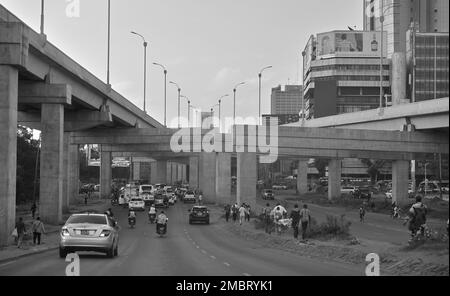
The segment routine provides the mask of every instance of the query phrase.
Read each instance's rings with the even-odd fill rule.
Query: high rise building
[[[412,23],[421,33],[444,32],[449,32],[449,4],[448,0],[363,0],[364,4],[364,31],[381,31],[381,27],[380,16],[384,15],[383,30],[387,32],[387,53],[389,59],[394,52],[406,52],[406,45],[407,33]]]
[[[381,32],[347,31],[332,31],[311,36],[304,52],[303,66],[304,70],[304,94],[306,118],[310,119],[377,108],[380,104],[380,70],[381,48]],[[385,57],[383,61],[382,84],[384,94],[390,94],[390,62]],[[386,56],[386,47],[384,46],[383,56]]]
[[[420,33],[413,28],[408,31],[407,38],[407,61],[409,77],[408,88],[407,92],[412,102],[424,101],[425,100],[441,98],[449,96],[449,33]]]
[[[302,92],[302,86],[296,85],[286,85],[284,89],[280,86],[276,87],[272,89],[271,100],[271,115],[297,115],[301,112]]]

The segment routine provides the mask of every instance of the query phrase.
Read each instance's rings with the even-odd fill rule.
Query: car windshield
[[[272,193],[274,191],[270,190],[267,190],[264,192],[268,193]]]
[[[141,199],[131,199],[132,202],[140,202],[143,200]]]
[[[187,194],[188,195],[192,195],[195,193],[192,191],[187,191],[186,195]]]
[[[171,188],[169,188],[165,191],[168,193],[174,192],[173,191],[173,189]]]
[[[72,216],[67,220],[67,224],[94,224],[107,225],[107,221],[105,217],[106,216],[96,215],[75,215],[77,216]]]
[[[199,212],[204,213],[202,212],[207,212],[207,208],[193,208],[193,212]]]
[[[151,191],[152,190],[152,186],[143,186],[141,187],[142,191]]]

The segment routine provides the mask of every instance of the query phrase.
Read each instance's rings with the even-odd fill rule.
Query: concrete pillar
[[[65,131],[63,138],[63,179],[62,183],[63,188],[62,201],[62,212],[64,213],[68,213],[69,207],[69,196],[68,192],[69,164],[68,165],[69,157],[69,147],[70,133],[66,132]]]
[[[140,180],[141,180],[141,172],[140,167],[141,169],[141,163],[139,162],[133,162],[133,180],[137,181]]]
[[[391,87],[392,91],[392,104],[395,105],[410,103],[406,96],[407,80],[407,70],[406,53],[399,52],[395,52],[392,56],[392,83]]]
[[[215,182],[216,188],[216,194],[217,200],[219,204],[231,204],[235,202],[231,197],[231,154],[227,153],[218,153],[216,160],[216,178]]]
[[[170,184],[173,185],[177,180],[177,178],[178,168],[176,163],[171,163],[171,180]]]
[[[64,106],[60,104],[42,104],[41,109],[42,136],[40,166],[40,193],[39,214],[43,222],[56,225],[60,223],[62,219],[63,180],[63,155],[64,117]]]
[[[330,201],[334,198],[340,198],[341,196],[341,182],[342,164],[342,160],[340,159],[333,159],[329,161],[328,170],[328,197]]]
[[[392,191],[393,201],[396,201],[400,206],[405,205],[409,203],[408,195],[409,179],[409,166],[410,162],[403,160],[392,161]]]
[[[254,153],[237,153],[237,194],[236,198],[239,205],[245,202],[250,205],[252,209],[256,209],[256,197],[257,175],[257,155]]]
[[[154,176],[152,172],[152,179],[154,180],[155,184],[159,184],[166,183],[167,181],[167,162],[165,161],[157,161],[155,164],[155,170],[156,172]]]
[[[185,164],[182,164],[181,167],[181,181],[183,184],[186,183],[187,178],[186,177],[186,169],[187,169]]]
[[[101,156],[100,179],[100,198],[105,199],[109,199],[111,195],[112,189],[112,153],[110,152],[105,151],[101,151]]]
[[[199,186],[199,158],[197,157],[190,157],[189,162],[189,187],[193,189],[198,188]]]
[[[17,117],[18,95],[18,73],[17,69],[7,66],[0,65],[0,138],[2,139],[0,142],[0,230],[0,246],[7,245],[11,234],[15,226],[16,196],[16,176],[17,154]]]
[[[216,153],[207,153],[203,152],[205,153],[201,153],[199,160],[199,188],[203,193],[203,200],[209,202],[216,203],[215,173],[216,175]]]
[[[183,178],[183,166],[182,164],[178,164],[177,170],[178,168],[177,175],[177,181],[182,182]]]
[[[165,183],[167,184],[171,184],[172,182],[172,164],[169,162],[167,162],[166,165],[167,169],[166,170],[166,178]]]
[[[150,184],[156,184],[157,182],[157,162],[152,162],[150,165],[150,181],[149,179]]]
[[[308,180],[307,176],[308,168],[308,160],[306,159],[300,159],[302,160],[298,160],[298,164],[297,183],[297,194],[301,194],[300,195],[308,193]]]
[[[79,145],[69,145],[68,150],[68,189],[67,193],[69,201],[68,200],[69,206],[75,204],[76,200],[79,195],[79,169],[80,165],[79,160]]]

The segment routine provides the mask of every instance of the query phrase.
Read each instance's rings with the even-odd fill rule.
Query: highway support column
[[[233,197],[231,201],[231,153],[218,153],[216,160],[216,181],[215,179],[217,203],[220,204],[231,204],[235,202]]]
[[[307,176],[308,170],[308,159],[300,159],[299,161],[298,159],[298,163],[297,184],[297,194],[302,195],[308,193],[308,180]]]
[[[340,159],[332,159],[329,161],[328,168],[328,199],[331,200],[335,198],[340,198],[341,196],[341,184],[342,164],[342,160]]]
[[[0,65],[0,138],[2,139],[0,142],[0,234],[0,246],[7,246],[11,234],[15,226],[16,196],[16,174],[17,152],[17,118],[18,96],[18,70],[12,67]]]
[[[410,161],[404,160],[397,160],[392,162],[392,191],[393,201],[397,202],[397,204],[401,206],[405,205],[409,203],[408,195],[409,181],[409,169]]]
[[[103,199],[109,199],[111,195],[112,191],[112,153],[109,151],[105,151],[103,146],[102,145],[101,157],[100,180],[100,198]]]
[[[191,189],[195,189],[199,187],[199,158],[194,156],[189,158],[189,186]]]
[[[237,198],[236,202],[240,205],[243,203],[247,203],[252,209],[256,209],[256,196],[257,174],[257,157],[256,153],[246,152],[241,153],[237,153]]]
[[[217,202],[216,197],[216,190],[215,186],[216,178],[216,152],[207,153],[209,152],[201,152],[199,160],[199,188],[203,193],[203,201],[207,201],[209,202],[216,203]]]

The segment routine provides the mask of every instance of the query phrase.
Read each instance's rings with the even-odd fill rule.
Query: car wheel
[[[193,221],[189,220],[189,224],[192,224],[192,222]]]
[[[114,250],[114,256],[118,256],[118,243],[116,247]]]
[[[108,258],[114,258],[114,248],[113,246],[108,250],[107,250],[106,254]]]
[[[211,224],[210,223],[209,218],[206,222],[207,225]]]
[[[62,258],[66,258],[67,254],[67,253],[64,249],[60,248],[59,249],[59,257]]]

